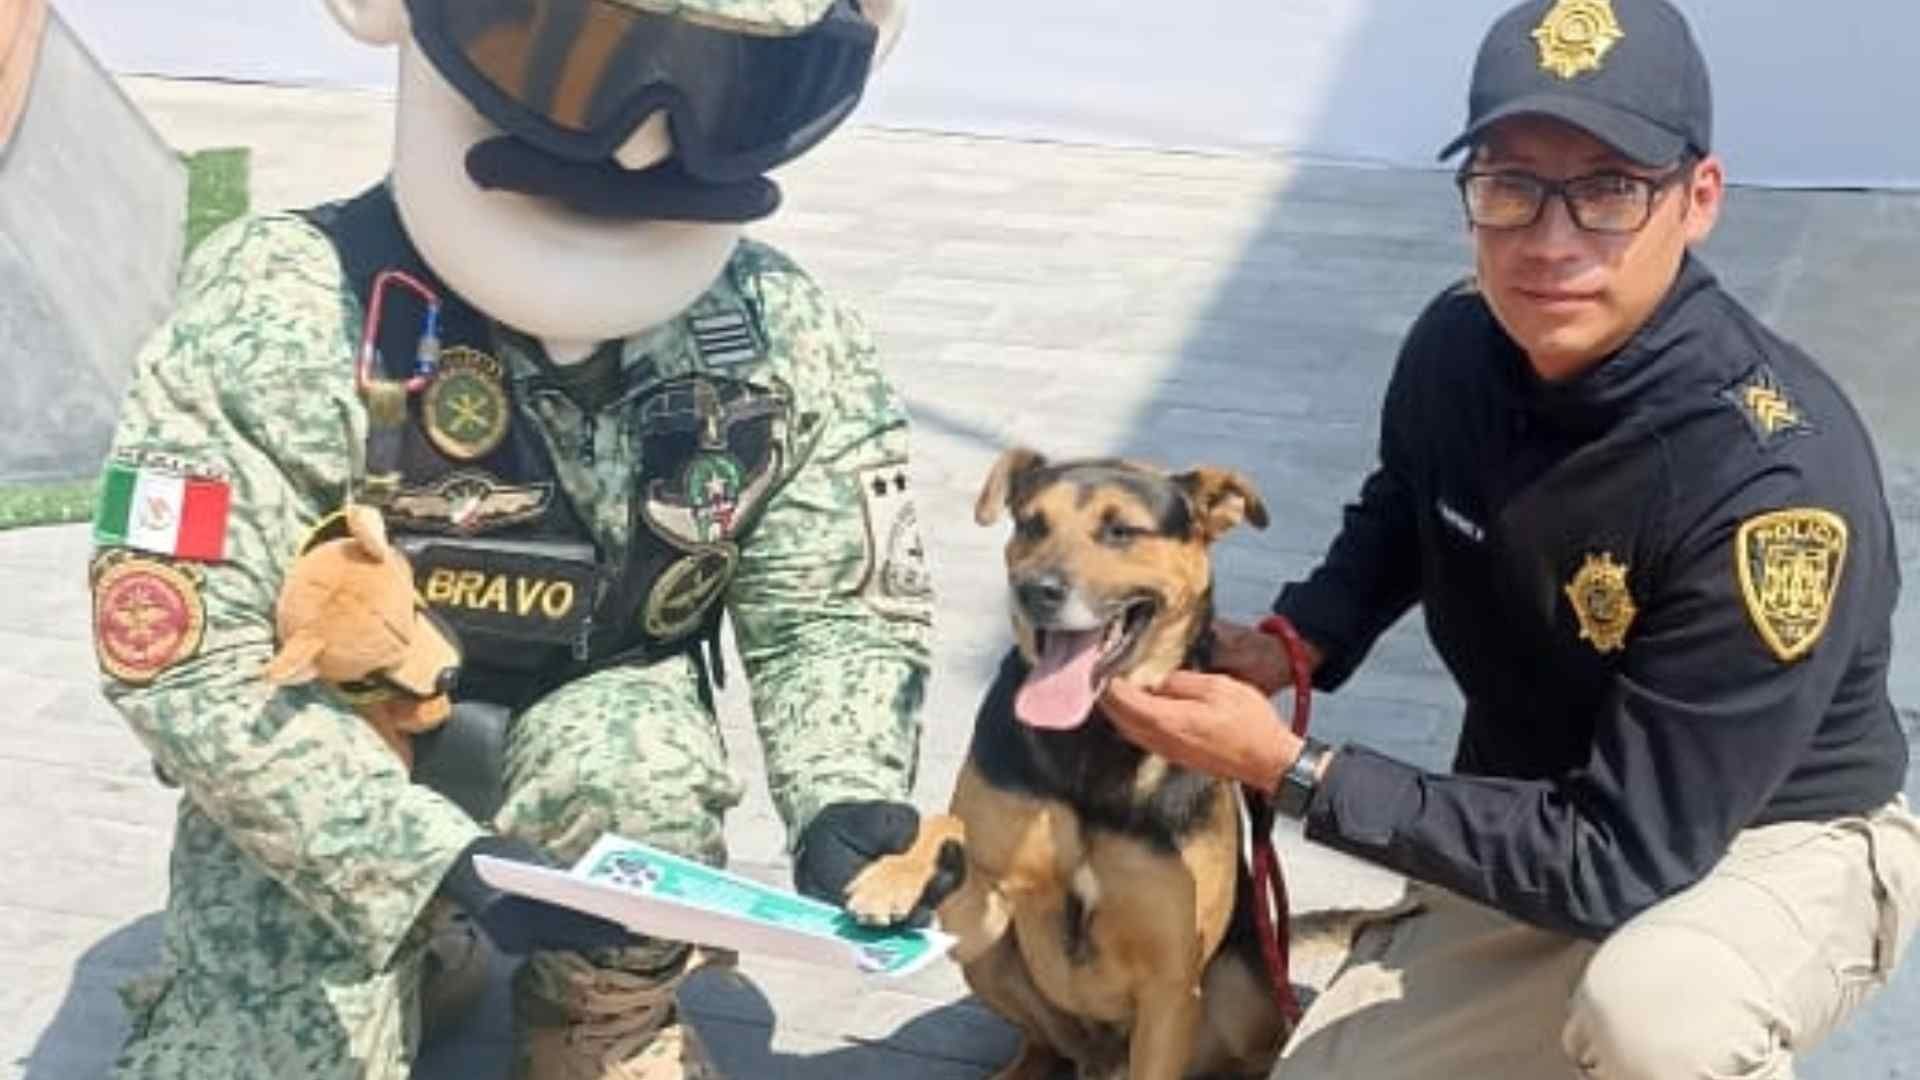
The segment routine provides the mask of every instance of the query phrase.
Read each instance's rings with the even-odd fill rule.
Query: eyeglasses
[[[1690,173],[1691,161],[1685,161],[1658,177],[1644,177],[1616,172],[1602,172],[1556,182],[1521,171],[1466,171],[1457,176],[1468,219],[1475,227],[1504,230],[1525,229],[1539,221],[1549,196],[1560,196],[1576,226],[1586,231],[1609,234],[1629,234],[1641,230],[1650,219],[1655,198],[1662,190]]]

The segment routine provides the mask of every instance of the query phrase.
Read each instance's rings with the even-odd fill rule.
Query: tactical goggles
[[[719,29],[636,9],[613,0],[407,0],[414,36],[435,66],[482,114],[512,135],[558,157],[579,162],[605,162],[655,111],[666,111],[678,161],[695,178],[719,184],[753,178],[807,151],[842,122],[858,102],[872,64],[878,33],[853,0],[836,0],[825,16],[801,33],[778,36]]]

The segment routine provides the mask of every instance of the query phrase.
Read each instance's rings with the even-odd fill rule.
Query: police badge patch
[[[1627,565],[1615,561],[1611,553],[1587,554],[1584,563],[1564,589],[1578,621],[1580,638],[1590,642],[1599,653],[1606,654],[1624,649],[1627,632],[1638,612],[1627,583]]]
[[[1735,545],[1737,572],[1747,610],[1762,640],[1780,661],[1791,662],[1809,653],[1825,629],[1844,566],[1848,536],[1847,526],[1843,518],[1824,509],[1798,508],[1760,514],[1741,523]]]
[[[1569,81],[1582,72],[1600,70],[1605,54],[1625,35],[1609,0],[1559,0],[1547,13],[1532,35],[1539,47],[1541,68]]]
[[[867,528],[868,566],[859,591],[864,601],[882,614],[894,617],[924,618],[932,595],[931,577],[909,489],[907,465],[901,462],[864,469],[858,475]]]
[[[108,551],[95,560],[92,567],[94,639],[100,667],[119,682],[143,686],[172,665],[197,653],[203,640],[205,613],[198,572],[187,564],[171,564],[121,551]]]
[[[451,346],[440,352],[438,372],[422,398],[422,416],[429,439],[445,454],[459,461],[471,461],[485,456],[498,446],[508,430],[510,407],[503,381],[504,366],[494,357],[465,346]]]

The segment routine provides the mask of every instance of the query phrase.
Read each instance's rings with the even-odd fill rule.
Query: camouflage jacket
[[[273,606],[285,571],[308,529],[343,503],[368,427],[352,374],[362,316],[330,241],[300,217],[267,214],[232,224],[204,242],[183,273],[178,309],[142,349],[118,426],[107,471],[219,494],[225,500],[223,544],[193,547],[181,525],[175,543],[101,528],[92,570],[96,635],[106,692],[170,778],[266,871],[384,967],[455,856],[482,828],[437,794],[413,783],[373,732],[328,689],[269,689],[260,674],[274,646]],[[749,682],[775,801],[793,836],[822,805],[844,798],[904,798],[912,784],[929,647],[931,598],[906,488],[907,431],[904,410],[879,368],[864,326],[775,250],[744,241],[714,287],[679,319],[621,343],[622,368],[651,364],[643,383],[696,373],[716,362],[697,339],[716,313],[745,312],[752,328],[750,347],[724,358],[726,376],[779,392],[795,432],[725,596]],[[621,413],[636,396],[626,392],[593,417],[552,398],[519,408],[514,422],[534,425],[556,450],[594,439],[595,454],[554,453],[560,485],[604,552],[623,552],[645,463]],[[508,382],[534,378],[542,366],[534,342],[503,330],[496,339]]]

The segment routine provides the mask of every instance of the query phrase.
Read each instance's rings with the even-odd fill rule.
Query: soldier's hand
[[[480,879],[473,860],[477,854],[555,868],[555,862],[536,846],[512,837],[483,836],[465,848],[441,884],[440,893],[466,912],[501,952],[519,956],[535,950],[581,951],[634,944],[634,936],[620,924],[573,909],[500,890]]]
[[[919,814],[913,806],[900,802],[870,800],[835,803],[823,808],[802,832],[794,868],[794,883],[800,893],[837,905],[844,904],[849,883],[875,859],[904,852],[918,836]],[[926,926],[934,909],[960,884],[964,874],[964,860],[947,858],[945,850],[917,905],[903,922],[910,926]],[[958,845],[952,845],[956,857],[961,853]]]
[[[1279,639],[1247,626],[1220,619],[1213,623],[1215,638],[1212,662],[1215,671],[1233,676],[1258,688],[1269,697],[1294,684],[1286,650]]]

